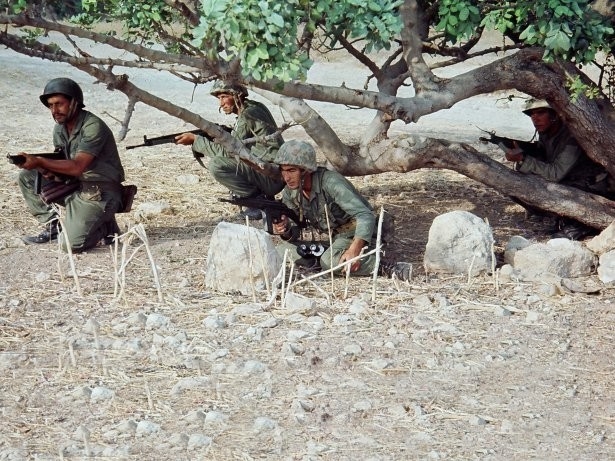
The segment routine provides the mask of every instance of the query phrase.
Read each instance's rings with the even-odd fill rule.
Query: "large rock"
[[[608,251],[600,256],[599,260],[598,275],[600,280],[604,283],[610,283],[615,281],[615,251]]]
[[[586,244],[587,247],[596,254],[601,255],[615,249],[615,222],[613,222],[605,229],[601,233],[590,240]]]
[[[482,272],[491,272],[493,259],[492,247],[494,240],[490,226],[477,216],[466,211],[453,211],[436,217],[430,229],[424,257],[425,271],[477,275]]]
[[[550,240],[546,243],[536,243],[516,251],[514,255],[514,268],[520,274],[522,279],[529,280],[540,279],[549,274],[569,278],[587,276],[594,270],[597,260],[596,256],[579,242],[559,238]]]
[[[206,261],[205,276],[205,286],[210,289],[223,292],[239,292],[245,295],[251,294],[255,291],[264,291],[280,270],[282,261],[276,249],[271,236],[264,231],[243,225],[221,222],[216,227],[212,235]]]

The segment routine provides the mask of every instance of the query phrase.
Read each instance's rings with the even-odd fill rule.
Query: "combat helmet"
[[[221,94],[230,94],[234,96],[244,97],[248,97],[248,92],[246,87],[242,85],[234,83],[229,82],[224,80],[217,80],[214,84],[210,92],[210,94],[216,97]]]
[[[546,100],[531,98],[526,101],[523,113],[529,116],[534,110],[539,109],[548,109],[553,110],[553,109]]]
[[[291,140],[284,143],[279,149],[274,160],[274,163],[280,165],[290,165],[297,166],[311,172],[315,171],[317,167],[316,160],[316,153],[312,145],[303,141]]]
[[[48,107],[48,99],[55,94],[61,94],[71,99],[76,99],[79,103],[79,107],[81,108],[85,107],[83,100],[83,93],[79,85],[74,81],[68,78],[56,78],[49,81],[46,85],[40,99],[43,104]]]

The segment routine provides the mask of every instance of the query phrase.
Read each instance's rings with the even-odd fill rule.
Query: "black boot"
[[[412,276],[412,264],[405,262],[390,262],[384,261],[380,263],[378,274],[390,278],[394,278],[403,281],[409,281]]]
[[[121,232],[114,217],[113,220],[107,224],[107,234],[102,240],[103,245],[109,245],[113,244],[117,234],[118,237]]]
[[[552,235],[551,238],[565,238],[571,240],[581,240],[586,237],[599,234],[597,230],[574,220],[560,218],[558,221],[558,226],[559,230]]]
[[[58,221],[54,220],[47,224],[44,229],[40,234],[33,236],[26,236],[21,239],[27,244],[39,244],[48,243],[52,241],[57,239],[60,231],[60,227]]]

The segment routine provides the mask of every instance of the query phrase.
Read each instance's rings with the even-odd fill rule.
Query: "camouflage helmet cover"
[[[210,94],[216,97],[221,94],[230,94],[236,96],[243,97],[247,97],[248,93],[247,88],[242,85],[222,80],[217,80],[214,84],[210,92]]]
[[[316,160],[316,153],[312,145],[303,141],[291,140],[284,143],[279,149],[274,160],[274,163],[280,165],[290,165],[297,166],[311,172],[315,171],[317,167]]]
[[[48,107],[49,105],[47,101],[52,95],[61,94],[71,99],[76,99],[80,104],[80,108],[84,107],[83,100],[83,93],[79,85],[74,81],[68,78],[56,78],[49,81],[46,85],[40,98],[41,102]]]
[[[529,116],[534,110],[539,109],[548,109],[553,110],[547,101],[541,99],[537,99],[531,98],[526,101],[523,113]]]

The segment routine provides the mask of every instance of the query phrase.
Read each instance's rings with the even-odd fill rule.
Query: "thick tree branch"
[[[401,38],[404,58],[408,66],[417,95],[423,91],[431,91],[435,90],[440,79],[435,76],[425,61],[422,54],[423,46],[419,33],[420,29],[418,7],[416,0],[405,0],[400,9],[400,15],[404,24],[401,34]]]
[[[393,142],[388,141],[380,146],[374,146],[371,157],[358,159],[349,163],[341,173],[349,176],[371,174],[390,171],[396,171],[401,173],[424,168],[449,169],[489,186],[505,195],[517,198],[536,207],[576,219],[596,228],[605,228],[615,219],[615,203],[604,198],[558,184],[546,181],[537,176],[521,174],[488,157],[467,144],[453,143],[443,140],[408,136],[396,138]]]

